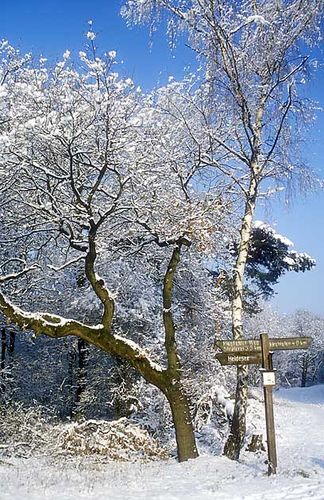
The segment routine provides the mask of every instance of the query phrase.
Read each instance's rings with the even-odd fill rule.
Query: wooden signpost
[[[220,340],[215,340],[215,348],[223,351],[216,354],[216,359],[223,365],[262,364],[261,372],[264,395],[266,426],[268,457],[268,475],[276,474],[277,463],[276,442],[274,421],[273,404],[273,389],[275,385],[275,370],[273,369],[272,356],[274,350],[283,350],[306,349],[311,345],[312,337],[293,337],[270,339],[267,334],[261,334],[259,339],[226,341]]]

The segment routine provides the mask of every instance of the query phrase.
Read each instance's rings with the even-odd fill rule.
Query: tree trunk
[[[302,362],[302,372],[301,383],[301,387],[306,387],[307,377],[308,373],[309,361],[309,357],[306,353],[303,357]]]
[[[243,325],[243,297],[244,275],[247,260],[254,213],[257,193],[257,181],[256,176],[252,176],[250,182],[240,233],[240,240],[237,258],[233,274],[232,324],[232,333],[234,341],[244,338]],[[233,460],[238,460],[245,436],[246,430],[246,423],[248,370],[248,366],[237,366],[237,382],[235,404],[233,418],[229,436],[224,448],[224,454],[229,458]]]
[[[263,443],[263,438],[262,434],[253,434],[250,442],[247,448],[247,451],[254,453],[261,451],[266,451],[266,449]]]
[[[77,406],[80,403],[82,395],[86,388],[87,371],[88,357],[88,348],[86,343],[83,339],[79,338],[78,341],[78,359],[77,382],[75,402]]]
[[[180,260],[182,244],[189,245],[185,238],[181,240],[175,246],[164,277],[163,294],[163,318],[165,333],[165,347],[168,361],[167,376],[167,382],[164,392],[168,400],[170,405],[175,429],[179,463],[198,456],[189,405],[187,397],[181,384],[181,363],[176,341],[176,327],[173,319],[172,308],[172,300],[175,274]]]
[[[6,351],[7,344],[6,337],[6,332],[5,328],[2,328],[1,333],[1,350],[0,371],[0,378],[1,376],[0,383],[0,393],[4,393],[6,389],[5,382],[5,376],[4,371],[5,367]]]
[[[230,433],[224,448],[224,454],[229,458],[233,460],[238,460],[242,446],[243,447],[246,430],[246,416],[247,406],[248,384],[248,366],[237,366],[237,381],[236,394],[233,418]]]
[[[14,355],[15,347],[15,342],[16,334],[14,331],[10,331],[9,336],[9,343],[8,352],[11,362]]]
[[[198,457],[198,453],[196,445],[190,409],[188,399],[179,381],[174,383],[175,384],[169,386],[163,391],[168,399],[171,409],[174,427],[176,436],[178,459],[181,462]]]
[[[86,388],[87,376],[88,353],[88,349],[87,344],[84,339],[78,337],[77,342],[77,365],[75,377],[73,377],[74,365],[75,360],[75,356],[71,356],[70,367],[71,374],[70,376],[72,381],[71,386],[74,393],[73,397],[73,401],[71,411],[71,419],[78,420],[82,415],[82,411],[80,405],[82,396]],[[73,384],[73,378],[75,379],[75,384]]]

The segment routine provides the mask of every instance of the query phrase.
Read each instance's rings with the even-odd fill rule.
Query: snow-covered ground
[[[240,499],[289,500],[324,499],[324,385],[303,389],[290,389],[277,391],[275,395],[275,419],[276,423],[279,467],[277,476],[268,477],[266,473],[265,454],[259,455],[244,452],[239,463],[233,462],[221,456],[206,456],[181,464],[174,461],[143,463],[103,463],[91,458],[57,460],[49,457],[40,459],[6,459],[0,463],[0,500],[69,500],[74,499],[119,500],[134,499],[171,500]]]

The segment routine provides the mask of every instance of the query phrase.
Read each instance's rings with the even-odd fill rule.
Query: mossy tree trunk
[[[173,318],[172,311],[172,300],[175,274],[181,257],[181,249],[183,245],[189,246],[189,242],[183,237],[176,244],[164,277],[163,294],[163,317],[165,332],[165,347],[168,361],[167,376],[168,383],[163,390],[170,404],[176,436],[179,461],[184,461],[191,458],[196,458],[198,454],[196,445],[189,403],[187,396],[181,382],[181,363],[176,341],[176,329]]]
[[[180,462],[197,457],[198,453],[193,429],[191,413],[188,399],[180,381],[178,381],[165,388],[164,391],[170,405],[176,437],[178,457]]]

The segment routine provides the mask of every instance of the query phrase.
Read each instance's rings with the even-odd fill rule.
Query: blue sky
[[[58,59],[66,49],[78,51],[82,49],[85,42],[85,34],[88,30],[87,21],[93,20],[93,29],[98,35],[98,45],[102,52],[109,50],[116,50],[118,54],[118,61],[124,61],[125,72],[136,80],[143,88],[148,89],[160,82],[165,81],[168,75],[181,76],[183,72],[182,68],[194,59],[191,50],[186,48],[177,51],[177,57],[170,52],[167,40],[164,35],[154,37],[154,43],[151,49],[149,42],[149,32],[147,28],[141,27],[128,28],[119,14],[122,0],[0,0],[0,37],[7,39],[14,45],[19,47],[24,51],[31,51],[36,54],[42,54],[51,59]]]
[[[193,64],[193,56],[190,50],[183,45],[174,53],[170,52],[166,38],[162,32],[154,37],[152,47],[149,46],[149,34],[147,29],[142,27],[129,29],[119,14],[122,0],[1,0],[0,29],[0,38],[4,38],[23,51],[31,51],[37,55],[41,54],[51,59],[58,59],[67,48],[73,51],[81,50],[85,40],[84,36],[88,29],[87,20],[93,20],[94,29],[98,34],[98,44],[103,51],[116,50],[118,54],[118,60],[124,60],[123,71],[146,90],[160,83],[164,83],[170,74],[180,78],[183,73],[183,68]],[[276,202],[265,211],[258,209],[257,217],[275,225],[277,231],[294,241],[296,250],[307,252],[317,260],[317,266],[313,271],[300,274],[292,273],[283,277],[276,289],[278,293],[273,302],[280,311],[291,312],[297,308],[305,308],[324,316],[324,193],[317,193],[307,197],[297,196],[289,208]],[[319,113],[318,119],[311,132],[311,141],[306,152],[307,157],[312,166],[324,175],[324,113]],[[310,94],[324,106],[324,70],[320,71],[318,79],[310,86]]]

